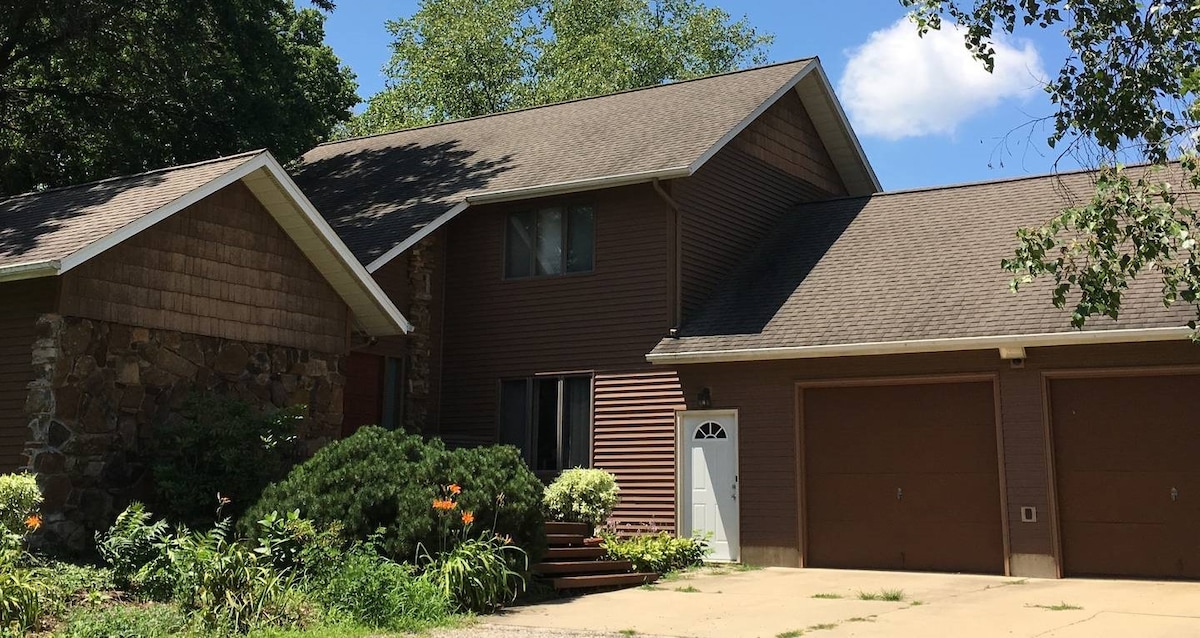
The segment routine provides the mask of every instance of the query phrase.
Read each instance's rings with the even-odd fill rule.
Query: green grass
[[[909,603],[911,607],[912,606],[921,606],[925,604],[923,601],[918,600],[914,600]]]
[[[776,635],[776,638],[798,638],[804,634],[804,630],[797,629],[780,633]]]
[[[901,602],[905,600],[906,596],[905,592],[901,589],[880,589],[882,590],[869,592],[865,591],[858,591],[858,600],[872,601]]]
[[[1061,611],[1082,610],[1083,608],[1079,606],[1068,604],[1064,602],[1060,602],[1059,604],[1051,605],[1042,605],[1040,604],[1026,605],[1027,607],[1038,608],[1051,611]]]
[[[686,593],[700,593],[701,590],[693,586],[689,585],[685,587],[676,588],[674,591]]]
[[[1008,585],[1024,585],[1028,583],[1028,579],[1019,579],[1015,580],[1007,581],[1003,584]]]
[[[836,599],[842,599],[843,595],[836,593],[818,593],[811,596],[811,598],[818,599],[827,599],[831,600]]]
[[[875,622],[875,616],[870,616],[866,617],[853,617],[846,620],[846,622]]]
[[[639,632],[634,629],[623,629],[618,631],[618,633],[624,636],[636,636]]]
[[[813,631],[828,630],[836,628],[838,625],[835,623],[822,623],[809,626],[805,631]]]
[[[663,591],[665,588],[652,583],[648,583],[640,586],[639,585],[639,589],[650,591]]]

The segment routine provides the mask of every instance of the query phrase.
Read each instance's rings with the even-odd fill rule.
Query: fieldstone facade
[[[439,233],[434,233],[414,245],[408,254],[407,272],[411,294],[410,305],[405,314],[414,327],[408,341],[407,404],[405,411],[405,428],[411,432],[429,432],[433,381],[432,370],[434,337],[433,332],[433,279],[440,247],[438,241]]]
[[[31,439],[25,450],[44,494],[47,539],[76,549],[85,546],[94,530],[105,527],[130,500],[144,498],[150,488],[147,455],[156,423],[162,423],[192,390],[233,395],[266,409],[302,404],[308,406],[300,435],[310,453],[339,435],[342,417],[344,379],[341,369],[341,356],[275,345],[256,344],[171,331],[149,329],[114,323],[47,314],[40,316],[32,355],[36,378],[29,388],[26,412],[30,419]]]

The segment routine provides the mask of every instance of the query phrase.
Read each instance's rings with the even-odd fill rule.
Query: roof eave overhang
[[[47,260],[43,261],[22,263],[0,267],[0,282],[13,281],[55,276],[59,274],[61,266],[60,262],[56,260]]]
[[[702,350],[674,353],[650,353],[645,357],[652,364],[694,364],[806,359],[984,350],[997,349],[1003,358],[1024,358],[1025,348],[1077,345],[1189,340],[1194,332],[1187,326],[1176,327],[1082,331],[1032,334],[874,342],[811,346],[752,348],[717,350]]]

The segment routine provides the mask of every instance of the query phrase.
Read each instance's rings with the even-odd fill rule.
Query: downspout
[[[682,213],[679,205],[663,187],[660,179],[653,179],[652,184],[655,191],[664,202],[671,208],[673,216],[673,234],[672,257],[673,279],[670,283],[672,288],[671,297],[671,319],[672,333],[679,328],[682,320],[682,271],[681,266],[682,244]]]

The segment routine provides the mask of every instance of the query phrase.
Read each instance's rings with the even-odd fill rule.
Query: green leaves
[[[728,13],[693,0],[604,0],[596,3],[567,0],[424,0],[413,16],[387,23],[393,38],[393,56],[385,71],[389,87],[369,100],[368,108],[347,127],[346,134],[362,135],[620,91],[733,70],[745,64],[764,62],[771,36],[761,34],[744,19],[734,21]]]
[[[1141,169],[1134,175],[1119,167],[1101,169],[1097,177],[1095,195],[1089,204],[1066,209],[1041,227],[1018,230],[1018,246],[1013,257],[1002,261],[1002,268],[1015,275],[1010,285],[1014,292],[1038,278],[1047,277],[1054,281],[1052,300],[1056,307],[1065,308],[1073,298],[1071,325],[1081,329],[1093,315],[1119,319],[1124,294],[1137,276],[1149,273],[1162,278],[1163,304],[1168,307],[1180,301],[1196,306],[1197,292],[1200,288],[1200,267],[1196,251],[1197,213],[1178,194],[1172,183],[1191,183],[1196,177],[1194,162],[1188,161],[1178,169]]]
[[[15,0],[0,12],[0,195],[124,174],[266,147],[286,162],[321,141],[335,124],[349,119],[349,110],[357,101],[354,78],[323,41],[324,15],[315,9],[297,9],[291,0],[132,0],[116,3],[97,0]]]

